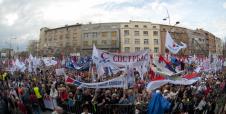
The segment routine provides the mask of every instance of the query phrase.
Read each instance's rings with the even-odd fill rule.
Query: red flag
[[[65,82],[68,83],[74,83],[75,80],[70,77],[66,76],[65,78]]]
[[[165,64],[170,64],[170,61],[166,60],[162,55],[159,55],[159,62],[165,62]]]
[[[157,74],[150,68],[149,72],[150,78],[151,81],[162,80],[164,80],[166,78],[164,77],[159,74]]]

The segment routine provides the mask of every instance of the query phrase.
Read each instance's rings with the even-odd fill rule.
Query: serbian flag
[[[151,81],[162,80],[166,79],[165,78],[165,77],[159,74],[156,74],[152,69],[151,67],[149,71],[150,79]]]
[[[74,79],[68,76],[65,77],[65,82],[69,84],[73,84],[78,86],[82,84],[81,82]]]
[[[171,71],[175,73],[178,73],[176,71],[171,65],[170,61],[166,60],[161,54],[159,57],[159,63],[163,63],[161,62],[165,63],[166,66],[165,67]]]

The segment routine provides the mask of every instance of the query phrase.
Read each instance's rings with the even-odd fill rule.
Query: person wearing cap
[[[115,93],[113,93],[112,96],[111,100],[111,104],[117,104],[119,101],[118,95]]]

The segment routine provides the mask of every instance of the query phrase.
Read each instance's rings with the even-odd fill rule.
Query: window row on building
[[[105,38],[111,36],[113,38],[115,38],[117,34],[116,35],[116,31],[112,31],[110,32],[91,32],[83,33],[83,38],[95,38],[100,37]]]
[[[124,30],[124,36],[129,36],[130,34],[130,30]],[[140,31],[134,31],[134,34],[132,35],[137,36],[141,36]],[[149,32],[147,31],[143,31],[143,36],[148,36],[149,34]],[[158,36],[159,34],[159,32],[157,31],[153,31],[153,36]]]
[[[87,41],[83,41],[83,46],[92,46],[93,44],[98,45],[107,45],[116,46],[117,42],[116,40],[111,40],[111,42],[108,42],[108,40],[102,40],[99,42],[96,40],[92,40],[91,42]]]
[[[146,28],[148,28],[148,26],[146,25],[141,26],[143,25],[139,26],[140,25],[134,25],[135,28],[143,28],[141,27]],[[125,28],[133,27],[132,28],[134,27],[130,25],[131,26],[127,25],[124,25]],[[154,26],[151,27],[154,29],[158,28],[154,25]]]
[[[140,47],[134,47],[135,53],[136,51],[145,50],[150,50],[150,48],[148,47],[142,47],[144,48]],[[124,52],[131,52],[133,50],[132,47],[124,47]],[[159,48],[158,47],[154,47],[154,53],[159,53]]]
[[[125,38],[124,40],[124,44],[131,44],[130,39],[129,38]],[[134,42],[134,44],[141,44],[141,39],[135,39]],[[149,39],[143,39],[143,44],[147,44],[148,46],[149,42]],[[154,45],[159,45],[159,40],[158,39],[154,39]]]

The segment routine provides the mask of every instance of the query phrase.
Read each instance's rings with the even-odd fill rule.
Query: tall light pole
[[[165,8],[167,13],[167,17],[163,18],[163,19],[165,22],[168,18],[168,24],[171,25],[170,20],[170,15],[168,10],[165,6],[164,8]]]

